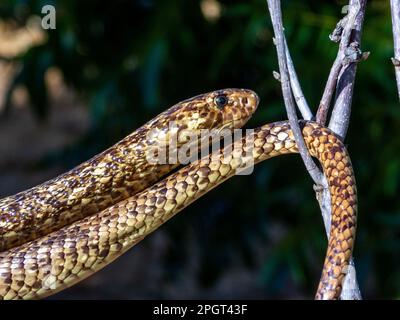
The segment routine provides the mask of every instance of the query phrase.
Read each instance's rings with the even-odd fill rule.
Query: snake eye
[[[214,101],[218,108],[222,108],[227,105],[228,101],[228,99],[226,95],[222,94],[217,96],[214,99]]]

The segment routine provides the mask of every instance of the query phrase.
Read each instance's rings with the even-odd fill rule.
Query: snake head
[[[194,131],[204,129],[233,129],[240,128],[248,121],[255,111],[258,105],[259,99],[257,95],[254,91],[245,89],[223,89],[199,95],[184,101],[180,104],[178,108],[171,108],[172,114],[170,114],[170,119],[179,121],[185,129]]]
[[[146,139],[157,144],[168,144],[172,136],[178,136],[178,145],[185,143],[192,137],[200,137],[202,130],[213,130],[222,131],[231,130],[240,128],[248,121],[255,111],[258,105],[259,99],[256,93],[250,90],[244,89],[223,89],[199,95],[180,102],[164,112],[146,125],[146,128],[152,128]]]
[[[231,129],[241,128],[251,117],[257,108],[259,100],[258,96],[254,91],[246,89],[223,89],[207,94],[205,98],[207,106],[203,108],[202,114],[205,108],[210,114],[215,113],[214,119],[210,119],[213,128],[220,127]]]

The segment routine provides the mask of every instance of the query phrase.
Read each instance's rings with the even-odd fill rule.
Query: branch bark
[[[357,67],[358,62],[367,58],[370,53],[362,53],[360,49],[361,37],[366,5],[367,0],[350,0],[349,4],[350,12],[355,12],[354,26],[350,31],[349,41],[347,46],[338,50],[343,50],[344,58],[343,69],[342,69],[337,82],[336,93],[336,99],[329,124],[329,128],[333,130],[343,141],[346,135],[349,123],[351,110],[351,105]]]
[[[400,1],[398,0],[391,0],[390,3],[391,7],[392,25],[394,44],[394,57],[392,58],[392,62],[394,66],[397,85],[399,98],[400,100]]]

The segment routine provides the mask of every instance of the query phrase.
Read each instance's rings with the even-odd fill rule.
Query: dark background
[[[278,68],[266,1],[206,1],[184,0],[92,1],[66,0],[62,1],[3,1],[0,5],[1,74],[0,165],[0,196],[5,196],[35,185],[84,161],[117,141],[171,105],[196,94],[227,87],[251,88],[259,94],[262,102],[247,127],[253,127],[286,118],[279,84],[271,75]],[[326,248],[326,239],[321,217],[310,180],[299,157],[294,155],[272,159],[257,166],[253,175],[235,177],[203,197],[114,263],[89,279],[59,294],[56,298],[312,298],[317,287]],[[346,142],[352,158],[359,189],[359,224],[354,255],[361,289],[365,298],[400,298],[399,181],[400,111],[391,58],[393,54],[389,1],[371,0],[368,4],[361,49],[372,52],[369,59],[359,64],[356,82],[351,122]],[[346,1],[309,1],[282,1],[286,34],[304,92],[315,112],[338,46],[327,37],[342,16],[341,9]],[[27,46],[29,37],[18,42],[21,30],[30,31],[45,4],[54,4],[57,14],[56,30],[46,30],[43,39]],[[8,49],[17,41],[18,50]],[[220,8],[212,15],[214,5]]]

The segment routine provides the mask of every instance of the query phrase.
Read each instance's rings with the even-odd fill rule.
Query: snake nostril
[[[242,99],[242,103],[245,105],[249,104],[248,103],[248,98],[247,97],[243,97]]]

